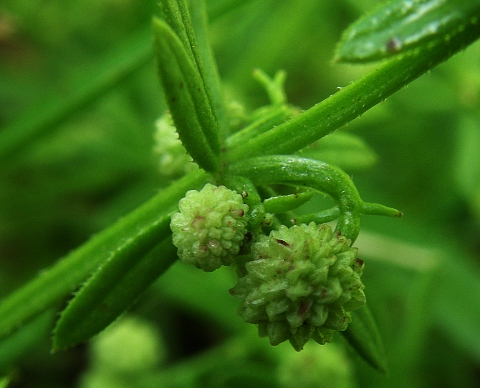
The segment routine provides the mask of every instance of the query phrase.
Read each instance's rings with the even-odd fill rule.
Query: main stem
[[[369,73],[359,80],[345,87],[330,97],[301,114],[261,135],[235,146],[229,150],[226,156],[227,162],[232,162],[255,156],[278,154],[291,154],[303,148],[356,118],[392,94],[473,42],[480,37],[480,25],[472,22],[463,32],[437,45],[422,50],[418,50],[395,57],[382,65],[375,71]]]

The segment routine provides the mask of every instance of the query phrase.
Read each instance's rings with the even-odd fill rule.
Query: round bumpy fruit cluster
[[[238,254],[247,230],[247,216],[248,206],[244,203],[241,195],[223,186],[215,186],[207,183],[201,191],[192,190],[187,192],[185,197],[179,203],[179,212],[172,215],[171,222],[171,229],[173,233],[173,243],[178,249],[178,255],[185,262],[191,264],[208,272],[214,271],[223,265],[230,265]]]
[[[241,300],[240,313],[246,322],[257,324],[260,336],[268,336],[272,345],[289,340],[296,350],[301,350],[310,337],[321,344],[330,342],[335,331],[344,331],[351,320],[350,312],[360,307],[365,303],[364,286],[360,279],[363,269],[363,261],[356,257],[357,249],[350,247],[350,241],[331,229],[327,224],[317,225],[313,222],[308,225],[303,224],[289,228],[282,226],[277,230],[271,232],[269,236],[260,236],[252,246],[253,259],[245,264],[247,275],[240,278],[237,284],[230,292]]]

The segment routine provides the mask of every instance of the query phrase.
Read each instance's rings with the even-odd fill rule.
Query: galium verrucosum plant
[[[362,200],[349,176],[339,168],[316,159],[314,151],[306,158],[298,156],[298,152],[353,119],[479,38],[480,4],[475,0],[452,3],[435,0],[395,1],[382,5],[369,16],[361,19],[348,30],[337,50],[338,61],[361,62],[387,58],[379,67],[303,113],[286,104],[281,84],[284,78],[281,74],[271,80],[259,71],[255,75],[266,87],[272,103],[239,120],[226,110],[215,65],[207,39],[205,11],[203,1],[192,1],[189,9],[185,0],[161,0],[162,18],[155,18],[153,24],[155,50],[159,74],[173,123],[167,123],[170,131],[175,128],[185,149],[199,167],[178,179],[146,203],[69,254],[62,260],[0,303],[0,337],[6,337],[77,290],[57,321],[53,338],[53,349],[62,349],[87,340],[107,326],[132,305],[139,295],[167,269],[180,255],[182,259],[208,271],[229,264],[235,267],[239,279],[230,292],[240,299],[240,314],[248,322],[258,325],[260,334],[268,337],[273,345],[289,340],[298,351],[310,337],[321,343],[328,342],[334,332],[340,331],[360,355],[377,369],[385,370],[384,357],[375,324],[364,301],[360,277],[363,266],[353,245],[360,231],[360,216],[371,214],[398,216],[398,211]],[[332,208],[308,215],[297,216],[293,211],[310,198],[313,191],[328,194],[335,203]],[[190,190],[197,190],[191,196],[188,211],[178,204]],[[325,223],[336,222],[334,229]]]

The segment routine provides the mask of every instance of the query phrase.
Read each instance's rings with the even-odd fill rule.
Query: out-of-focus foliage
[[[359,254],[365,261],[366,294],[386,342],[390,377],[378,376],[353,354],[339,336],[336,344],[347,361],[338,371],[351,386],[386,387],[474,387],[480,363],[480,244],[480,46],[478,42],[363,115],[344,129],[369,144],[365,167],[377,162],[368,172],[352,168],[353,178],[365,201],[374,198],[404,211],[403,219],[365,218],[362,222],[367,232],[358,239]],[[3,296],[91,236],[146,200],[167,183],[158,170],[154,149],[155,120],[165,112],[153,61],[147,60],[130,75],[54,127],[36,134],[18,152],[0,163],[0,292]],[[155,1],[112,0],[72,2],[4,0],[0,5],[0,131],[18,123],[35,122],[68,101],[103,75],[130,61],[142,41],[147,53],[151,44],[150,21],[157,8]],[[250,331],[236,314],[237,301],[227,293],[235,282],[230,271],[222,269],[205,278],[203,273],[176,263],[131,311],[143,320],[128,321],[141,336],[143,330],[160,342],[148,368],[127,371],[137,386],[241,386],[277,387],[287,379],[288,370],[280,369],[287,361],[292,371],[303,362],[282,346],[273,348]],[[211,0],[207,2],[211,23],[211,38],[228,99],[243,102],[250,111],[267,102],[267,97],[250,73],[255,66],[273,75],[279,68],[287,70],[286,91],[290,103],[307,109],[376,66],[332,65],[333,51],[344,29],[365,11],[373,8],[377,1]],[[0,343],[0,365],[12,387],[67,386],[116,386],[104,364],[116,362],[99,357],[103,333],[95,343],[50,356],[48,334],[53,324],[53,312],[46,312],[14,337]],[[309,353],[317,364],[325,355]],[[306,213],[316,210],[311,203],[303,209]],[[16,362],[4,366],[5,358]]]

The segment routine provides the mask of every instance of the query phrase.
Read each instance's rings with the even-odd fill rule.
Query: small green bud
[[[316,388],[320,387],[329,388],[352,388],[356,387],[353,374],[354,370],[350,360],[343,350],[338,344],[332,343],[327,346],[319,346],[310,342],[301,353],[288,352],[286,348],[278,367],[277,374],[280,387],[287,388],[295,386],[305,388]]]
[[[154,326],[148,322],[134,317],[128,316],[117,321],[111,326],[92,341],[92,357],[95,362],[95,365],[104,370],[109,370],[116,373],[128,373],[143,372],[149,369],[154,369],[166,356],[160,336],[155,330]]]
[[[360,279],[363,269],[363,261],[355,257],[358,249],[350,247],[350,241],[326,224],[318,226],[313,222],[308,225],[302,224],[291,227],[282,226],[277,230],[271,232],[269,236],[259,236],[257,241],[252,244],[252,253],[253,259],[245,264],[247,274],[239,279],[237,285],[230,291],[233,295],[241,299],[240,314],[246,322],[258,324],[260,336],[268,336],[272,345],[276,345],[288,339],[296,350],[301,350],[310,337],[321,344],[330,342],[335,331],[344,331],[351,320],[350,312],[360,307],[365,303],[364,286]]]
[[[161,174],[168,177],[172,178],[180,176],[194,170],[198,169],[198,166],[187,152],[179,138],[177,131],[173,123],[173,119],[169,113],[166,113],[155,122],[156,130],[154,136],[155,145],[154,148],[154,152],[158,157],[158,167]]]
[[[191,264],[208,272],[213,271],[224,265],[230,265],[238,254],[246,233],[248,218],[246,214],[249,207],[244,203],[241,195],[223,186],[215,186],[207,183],[201,191],[192,190],[187,192],[185,197],[179,203],[179,212],[172,215],[171,222],[171,227],[173,234],[173,243],[178,249],[178,256],[185,262]]]

